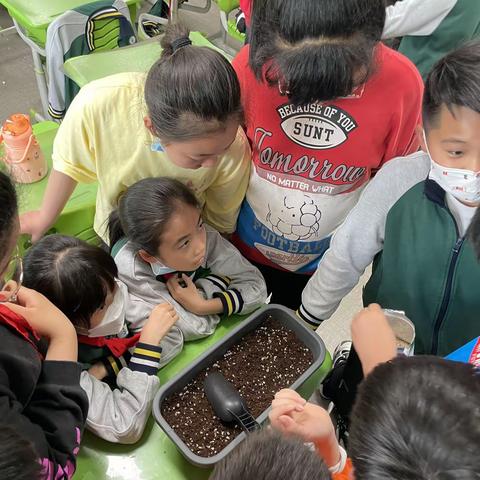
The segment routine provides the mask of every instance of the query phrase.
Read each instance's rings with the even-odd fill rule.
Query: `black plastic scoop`
[[[212,372],[206,378],[204,382],[204,391],[216,414],[222,421],[229,423],[236,422],[248,433],[260,429],[259,425],[248,410],[243,399],[237,389],[219,372]]]

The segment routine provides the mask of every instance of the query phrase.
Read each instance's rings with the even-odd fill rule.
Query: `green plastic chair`
[[[33,60],[33,67],[42,105],[43,115],[37,115],[38,118],[43,120],[49,118],[48,109],[48,92],[45,71],[45,47],[47,31],[48,27],[53,20],[65,12],[85,4],[89,0],[0,0],[0,5],[4,6],[8,12],[20,37],[30,47]],[[137,9],[143,0],[124,0],[129,8],[132,21],[136,18]]]
[[[224,34],[224,43],[227,39],[227,35],[240,42],[243,44],[245,41],[245,34],[238,31],[236,27],[236,23],[234,18],[230,18],[231,13],[239,8],[239,0],[214,0],[217,4],[220,11],[220,15],[222,27]]]

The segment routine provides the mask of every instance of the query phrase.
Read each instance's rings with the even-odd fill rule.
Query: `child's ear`
[[[151,119],[149,116],[145,116],[143,119],[144,121],[144,125],[151,134],[155,136],[155,133],[153,128],[153,124]]]
[[[415,129],[415,132],[420,145],[421,150],[422,150],[425,152],[427,152],[427,150],[425,142],[424,129],[421,125],[417,125]]]
[[[149,254],[144,250],[140,249],[138,252],[139,256],[146,262],[151,264],[157,262],[157,259]]]

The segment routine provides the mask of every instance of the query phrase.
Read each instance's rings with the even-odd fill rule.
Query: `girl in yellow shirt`
[[[21,218],[21,231],[32,235],[32,241],[37,241],[55,221],[78,183],[98,182],[98,189],[94,227],[98,235],[107,242],[106,223],[109,213],[116,208],[119,195],[140,179],[150,177],[172,177],[186,184],[194,191],[202,206],[204,218],[220,232],[232,232],[235,228],[236,218],[248,184],[250,163],[250,148],[240,125],[242,118],[239,83],[231,65],[220,53],[210,48],[191,45],[186,28],[180,25],[173,25],[162,39],[163,53],[147,74],[134,72],[117,74],[90,83],[81,90],[72,103],[59,129],[53,148],[53,167],[40,210],[25,213]]]

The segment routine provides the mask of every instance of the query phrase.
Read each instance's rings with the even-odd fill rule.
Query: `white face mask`
[[[461,202],[472,203],[480,203],[480,172],[474,172],[470,170],[458,169],[442,166],[434,161],[430,153],[426,139],[425,132],[423,132],[424,140],[427,151],[431,161],[431,169],[428,177],[433,180],[443,188],[446,192],[450,194]]]
[[[125,300],[128,293],[127,287],[122,283],[117,281],[117,288],[112,302],[106,311],[102,321],[96,326],[88,330],[88,337],[104,337],[119,334],[123,329],[125,322],[126,307],[125,306]]]
[[[161,262],[157,261],[158,262],[152,263],[150,264],[153,272],[156,276],[163,275],[170,273],[176,272],[176,270],[169,267],[164,266]]]

